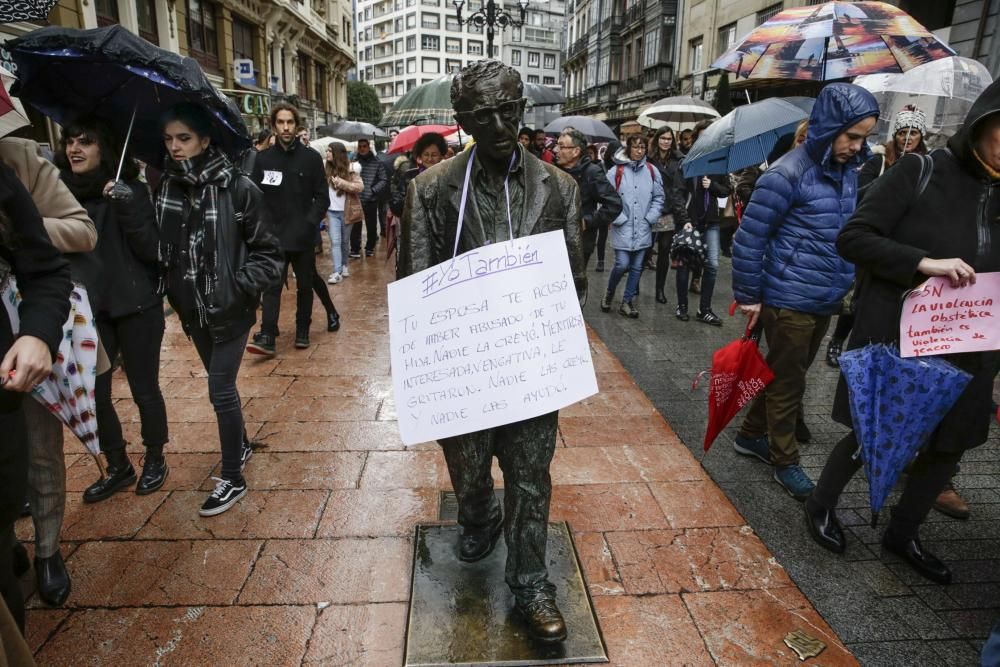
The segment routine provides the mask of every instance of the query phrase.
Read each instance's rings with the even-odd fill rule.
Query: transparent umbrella
[[[893,118],[904,105],[913,104],[922,110],[927,115],[929,132],[952,135],[963,122],[974,101],[993,80],[987,68],[977,61],[957,56],[933,61],[899,74],[878,74],[857,77],[854,83],[867,89],[875,95],[881,111],[877,132],[884,139],[888,138]]]

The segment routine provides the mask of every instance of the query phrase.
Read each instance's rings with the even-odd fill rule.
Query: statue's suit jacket
[[[455,157],[444,161],[418,175],[408,187],[403,214],[397,273],[400,279],[452,258],[464,180],[471,151],[465,151]],[[520,216],[514,216],[514,238],[560,230],[564,232],[573,278],[578,295],[582,298],[586,293],[586,276],[583,262],[580,193],[575,180],[559,168],[546,163],[518,147],[523,158],[525,190],[523,209]],[[471,183],[458,250],[459,254],[485,245],[486,234],[475,205],[473,188]]]

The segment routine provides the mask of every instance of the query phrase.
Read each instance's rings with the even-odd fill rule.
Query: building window
[[[660,51],[660,29],[656,28],[646,32],[645,37],[645,57],[644,64],[646,68],[658,64]]]
[[[402,38],[400,38],[395,40],[394,44],[395,46],[395,54],[400,54],[404,53],[404,42]]]
[[[454,73],[459,71],[462,67],[462,60],[457,60],[447,59],[446,62],[446,69],[447,73]]]
[[[95,4],[95,9],[97,16],[97,20],[98,26],[104,26],[113,25],[119,23],[119,17],[118,4],[117,0],[97,0]]]
[[[736,23],[731,23],[718,29],[718,37],[716,47],[716,55],[720,56],[730,49],[729,48],[735,44],[736,38]]]
[[[406,69],[407,73],[414,74],[417,70],[417,65],[416,58],[408,58],[406,64],[407,65]]]
[[[544,77],[543,78],[543,85],[549,86],[553,86],[557,84],[556,83],[555,77],[550,76],[546,76]]]
[[[342,17],[343,31],[344,36],[347,47],[351,45],[351,21],[346,17]]]
[[[766,8],[756,12],[756,25],[759,26],[769,20],[783,9],[783,3],[779,2]]]
[[[403,81],[398,81],[395,85],[395,95],[399,96],[403,95],[405,91],[405,85]]]
[[[544,54],[543,60],[545,69],[556,69],[556,56],[553,54]]]
[[[422,73],[427,74],[440,74],[440,60],[436,58],[422,58]]]
[[[462,28],[458,21],[454,16],[448,15],[446,18],[446,30],[454,32],[461,32]]]
[[[416,36],[408,36],[406,39],[406,51],[409,52],[416,50]]]
[[[395,32],[399,33],[403,31],[404,21],[403,17],[395,18],[394,25]]]
[[[215,4],[206,0],[188,0],[188,32],[189,48],[191,55],[203,65],[218,71],[217,13]]]
[[[417,80],[415,79],[409,79],[406,83],[406,91],[408,92],[417,86]]]
[[[234,14],[232,22],[232,37],[234,58],[254,60],[255,27],[251,24],[238,18]]]
[[[415,11],[410,13],[405,16],[406,22],[406,28],[416,28],[416,15]]]
[[[537,52],[528,51],[527,60],[528,67],[536,67],[536,68],[540,66],[540,54]]]
[[[299,51],[296,70],[297,78],[297,90],[300,97],[305,99],[309,98],[309,91],[308,80],[311,62],[308,56]]]
[[[541,81],[539,81],[539,76],[535,75],[528,75],[527,79],[528,83],[537,84]]]
[[[316,63],[314,74],[315,79],[314,84],[314,99],[320,108],[326,108],[326,67],[322,64]]]
[[[440,38],[436,36],[423,35],[421,42],[421,47],[423,50],[434,51],[440,51]]]
[[[520,27],[513,27],[512,30],[512,42],[518,42],[522,41],[522,33]]]
[[[395,61],[395,75],[399,76],[404,74],[404,70],[405,64],[401,58],[400,60]]]
[[[521,51],[518,49],[513,49],[511,53],[511,66],[521,66]]]
[[[154,44],[158,44],[158,28],[156,18],[156,13],[155,0],[138,0],[137,5],[137,20],[139,33],[141,37]]]
[[[483,42],[475,40],[468,40],[467,47],[469,55],[483,55]]]
[[[421,0],[421,4],[426,6],[430,6],[439,7],[440,5],[440,0]]]
[[[689,71],[692,73],[700,72],[703,66],[703,37],[698,37],[689,41]]]
[[[440,15],[436,13],[421,12],[421,24],[423,28],[440,29]]]
[[[462,43],[461,39],[455,38],[446,38],[445,42],[446,48],[446,53],[453,53],[458,54],[462,53]]]

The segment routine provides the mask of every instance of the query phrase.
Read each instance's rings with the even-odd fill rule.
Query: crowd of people
[[[67,314],[71,280],[87,288],[100,341],[95,398],[106,472],[83,493],[84,503],[97,503],[131,487],[138,496],[157,492],[169,475],[169,425],[158,375],[167,299],[207,372],[209,397],[217,416],[221,461],[219,477],[198,512],[206,518],[227,511],[249,491],[243,471],[252,455],[236,380],[245,353],[276,356],[282,291],[295,280],[295,349],[309,348],[314,294],[325,307],[327,332],[337,332],[341,319],[328,289],[351,276],[350,262],[373,256],[382,237],[392,253],[415,179],[459,151],[434,132],[423,134],[406,156],[377,154],[366,139],[352,153],[335,141],[322,154],[312,149],[298,109],[277,103],[253,150],[235,162],[216,145],[209,112],[194,104],[166,108],[159,123],[165,148],[162,166],[127,161],[120,180],[115,177],[121,142],[96,118],[82,118],[64,129],[53,164],[27,139],[0,138],[0,279],[14,275],[23,299],[17,332],[0,307],[0,426],[11,444],[0,455],[0,592],[21,629],[25,618],[17,577],[30,568],[26,551],[13,537],[17,515],[30,512],[35,528],[35,568],[39,597],[52,607],[65,604],[72,585],[58,548],[66,497],[62,426],[56,417],[25,395],[50,368]],[[802,408],[808,373],[835,316],[838,320],[824,358],[836,368],[842,351],[897,338],[901,295],[930,276],[945,276],[955,287],[970,284],[979,272],[1000,270],[1000,244],[994,240],[1000,211],[1000,123],[1000,86],[987,88],[947,148],[928,154],[926,117],[920,109],[907,106],[894,117],[889,141],[873,156],[868,143],[880,110],[870,92],[838,82],[821,90],[811,114],[763,163],[734,174],[683,175],[684,157],[711,122],[681,132],[665,127],[600,146],[572,127],[551,138],[542,130],[520,129],[520,149],[567,172],[579,186],[584,266],[603,274],[608,243],[614,255],[607,282],[601,289],[600,311],[610,312],[625,281],[617,312],[628,319],[640,317],[637,299],[644,270],[655,272],[655,303],[666,305],[669,268],[675,268],[675,317],[689,322],[689,292],[698,295],[695,321],[723,326],[712,305],[722,256],[731,255],[734,298],[750,329],[761,327],[774,380],[750,407],[735,439],[735,451],[772,466],[774,480],[804,505],[807,529],[819,545],[841,554],[847,546],[836,512],[838,497],[860,465],[855,430],[838,442],[816,484],[801,467],[798,446],[812,439]],[[882,544],[934,582],[950,582],[950,569],[919,543],[918,528],[932,507],[964,519],[970,509],[950,483],[963,452],[984,442],[996,406],[992,398],[1000,352],[947,356],[974,379],[913,463]],[[121,366],[138,409],[144,453],[138,472],[128,455],[112,396],[112,369]],[[833,418],[853,429],[845,382],[840,378]],[[332,273],[324,280],[315,266],[323,228],[327,232]]]

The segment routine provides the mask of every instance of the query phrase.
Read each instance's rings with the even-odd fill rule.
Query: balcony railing
[[[587,37],[582,37],[572,43],[569,48],[567,56],[569,58],[574,58],[585,50],[587,45]]]
[[[639,2],[628,9],[625,13],[624,24],[629,25],[641,21],[644,17],[644,9]]]

